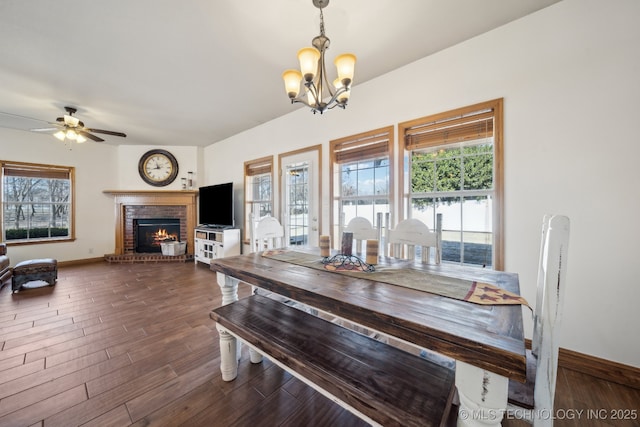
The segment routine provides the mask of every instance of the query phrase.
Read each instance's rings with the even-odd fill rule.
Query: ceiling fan
[[[83,122],[73,115],[76,113],[77,109],[69,106],[64,106],[67,113],[62,117],[58,117],[55,122],[48,122],[56,127],[29,129],[35,132],[46,132],[55,131],[54,136],[62,141],[65,141],[65,139],[74,140],[78,142],[84,142],[87,138],[97,142],[101,142],[105,140],[91,133],[100,133],[115,136],[126,137],[125,133],[85,127]]]

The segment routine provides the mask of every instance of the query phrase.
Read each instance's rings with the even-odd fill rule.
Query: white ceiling
[[[78,107],[77,116],[89,127],[125,132],[127,139],[100,134],[109,144],[206,146],[300,108],[301,104],[291,105],[284,91],[281,74],[285,68],[297,68],[296,52],[319,33],[319,10],[308,0],[0,0],[0,127],[27,130],[44,126],[64,114],[64,105]],[[357,103],[357,85],[409,63],[485,32],[555,3],[560,0],[332,0],[324,12],[326,35],[331,39],[328,66],[339,53],[352,52],[358,57],[351,103]]]

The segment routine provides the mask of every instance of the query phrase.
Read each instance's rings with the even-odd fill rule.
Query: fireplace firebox
[[[161,243],[171,241],[180,241],[180,219],[174,218],[152,218],[148,219],[134,219],[134,230],[135,252],[140,253],[148,253],[161,252]]]

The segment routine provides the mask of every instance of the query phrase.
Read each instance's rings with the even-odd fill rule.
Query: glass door
[[[296,152],[286,153],[280,156],[281,175],[280,196],[282,203],[282,222],[285,232],[285,242],[291,246],[318,246],[320,225],[319,218],[320,181],[319,177],[320,145],[313,148]]]

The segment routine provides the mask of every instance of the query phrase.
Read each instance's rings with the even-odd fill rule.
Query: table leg
[[[230,303],[234,302],[238,300],[238,280],[232,277],[216,272],[217,283],[221,289],[222,297],[222,305],[226,305]]]
[[[238,365],[238,361],[241,356],[241,343],[232,335],[219,325],[215,324],[220,336],[221,368],[222,378],[225,381],[231,381],[237,377]],[[238,279],[217,272],[216,275],[217,282],[220,287],[222,296],[222,305],[226,305],[238,300]],[[254,350],[250,348],[250,358],[252,363],[260,363],[262,360],[262,355]]]
[[[500,425],[507,407],[508,393],[508,378],[460,361],[456,361],[456,384],[460,402],[458,414],[458,427],[469,426],[496,426]]]

